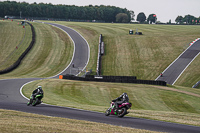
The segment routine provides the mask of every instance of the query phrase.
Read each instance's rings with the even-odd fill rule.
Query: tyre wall
[[[60,75],[59,78],[62,79],[74,80],[87,81],[103,82],[108,82],[123,83],[129,83],[142,84],[157,85],[166,86],[166,82],[164,81],[147,80],[140,80],[135,78],[137,77],[133,76],[101,76],[87,75],[84,79],[83,77],[79,77],[71,75]]]

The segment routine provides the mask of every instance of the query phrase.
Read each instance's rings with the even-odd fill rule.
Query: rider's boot
[[[28,107],[30,104],[30,102],[28,102],[27,105]]]

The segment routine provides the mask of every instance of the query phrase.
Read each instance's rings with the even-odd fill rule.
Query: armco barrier
[[[96,78],[110,80],[111,79],[115,79],[128,80],[136,80],[137,79],[136,76],[100,76],[90,75],[86,75],[85,79],[86,78],[91,79]]]
[[[108,82],[123,83],[129,83],[142,84],[157,85],[166,86],[166,82],[165,81],[161,81],[147,80],[137,80],[136,77],[128,76],[97,76],[87,75],[84,79],[83,77],[79,77],[71,75],[59,75],[60,79],[76,80],[85,81],[89,81],[104,82]]]
[[[29,46],[22,54],[15,63],[10,66],[9,67],[5,69],[0,71],[0,75],[1,74],[7,73],[13,70],[18,67],[22,60],[31,49],[33,46],[35,42],[35,31],[33,26],[32,26],[33,25],[28,22],[27,23],[31,26],[32,33],[32,40]]]
[[[101,75],[101,48],[102,38],[102,34],[100,34],[99,41],[98,50],[97,63],[97,67],[96,71],[97,75]]]

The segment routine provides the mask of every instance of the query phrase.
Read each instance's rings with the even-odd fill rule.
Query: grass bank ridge
[[[35,31],[33,25],[28,22],[25,23],[27,23],[31,26],[32,36],[32,40],[29,46],[21,55],[17,60],[17,61],[12,64],[12,65],[8,67],[3,70],[0,70],[0,74],[4,74],[9,72],[17,68],[20,64],[23,59],[29,52],[32,48],[35,42]]]

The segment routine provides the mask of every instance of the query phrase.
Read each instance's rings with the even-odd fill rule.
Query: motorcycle
[[[43,94],[37,94],[33,100],[33,95],[31,95],[30,100],[27,104],[27,106],[31,105],[34,106],[38,105],[42,103],[41,99],[43,98]]]
[[[107,109],[105,113],[106,116],[113,115],[117,115],[118,117],[122,117],[127,114],[130,113],[126,111],[131,108],[132,104],[133,103],[126,102],[128,103],[123,103],[119,105],[118,104],[118,109],[114,109],[115,104],[113,103],[115,102],[111,102],[110,108]]]

